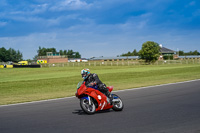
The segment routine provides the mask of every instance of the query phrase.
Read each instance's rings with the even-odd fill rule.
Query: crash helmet
[[[90,70],[88,69],[84,69],[80,71],[82,72],[81,73],[82,77],[84,80],[87,79],[90,73]]]

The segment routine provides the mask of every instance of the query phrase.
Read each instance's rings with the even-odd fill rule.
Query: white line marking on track
[[[151,86],[142,87],[138,88],[134,88],[122,90],[112,91],[114,92],[118,92],[125,91],[134,90],[143,89],[155,87],[165,86],[169,85],[173,85],[178,84],[187,83],[191,82],[200,81],[200,79],[195,79],[197,80],[193,80],[180,82],[173,83],[163,84]]]
[[[200,81],[200,79],[196,79],[196,80],[185,81],[181,82],[171,83],[158,85],[152,86],[142,87],[138,88],[134,88],[122,90],[112,91],[114,92],[118,92],[127,91],[134,90],[145,89],[155,87],[164,86],[178,84],[187,83],[191,82]],[[6,107],[19,105],[23,105],[35,103],[39,103],[51,101],[61,100],[73,98],[76,96],[72,96],[70,97],[61,98],[53,99],[43,100],[39,101],[27,102],[14,104],[2,105],[0,105],[0,107]]]
[[[20,103],[12,104],[4,105],[0,105],[0,107],[6,107],[10,106],[23,105],[35,103],[39,103],[51,101],[54,101],[68,99],[76,97],[74,96],[70,96],[72,97],[67,97],[54,99],[50,99],[37,101],[28,102]]]

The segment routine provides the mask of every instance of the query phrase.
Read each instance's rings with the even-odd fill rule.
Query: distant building
[[[200,59],[200,55],[187,55],[185,56],[179,56],[178,58],[182,60],[185,59]]]
[[[162,55],[173,55],[177,52],[172,50],[161,46],[161,47],[160,51]]]
[[[160,48],[162,48],[160,50],[161,54],[159,58],[159,60],[163,60],[165,55],[165,57],[169,57],[171,56],[174,58],[172,59],[178,58],[178,54],[177,56],[176,51],[172,50],[162,46],[162,44],[160,44]]]
[[[37,61],[42,60],[46,60],[48,64],[49,63],[67,63],[68,62],[68,58],[67,55],[63,56],[60,55],[60,53],[47,52],[47,56],[39,56],[37,59]]]
[[[70,58],[69,57],[68,62],[88,62],[88,59],[84,58]]]
[[[93,61],[115,61],[128,60],[135,60],[139,59],[139,56],[121,56],[119,57],[93,57],[88,60]]]

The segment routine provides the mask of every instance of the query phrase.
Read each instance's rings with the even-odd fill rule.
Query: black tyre
[[[94,103],[92,99],[91,98],[91,103],[89,106],[89,101],[86,99],[80,99],[80,105],[83,111],[88,114],[94,114],[96,110],[96,108]]]
[[[115,94],[112,94],[113,98],[113,100],[112,105],[113,103],[113,108],[111,108],[115,111],[122,111],[124,106],[122,101],[120,97]]]

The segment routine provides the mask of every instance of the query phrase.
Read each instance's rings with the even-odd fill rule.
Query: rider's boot
[[[109,91],[108,91],[105,93],[108,98],[109,98],[110,102],[111,105],[112,103],[113,97]]]

